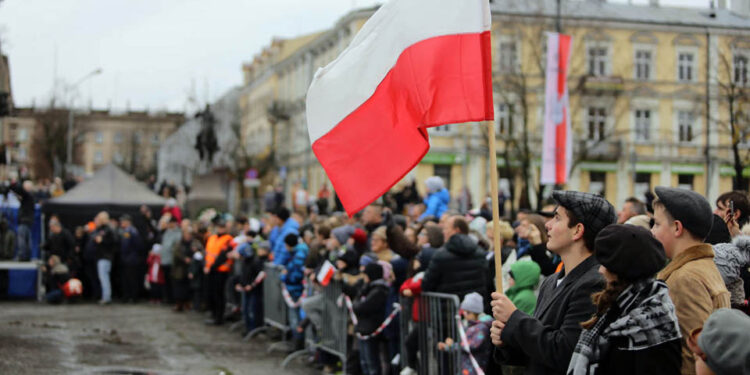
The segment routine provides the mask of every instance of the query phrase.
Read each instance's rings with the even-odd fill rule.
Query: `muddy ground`
[[[305,375],[321,373],[310,368],[303,359],[292,362],[285,370],[280,367],[285,353],[279,352],[267,353],[267,348],[274,342],[262,335],[244,343],[239,332],[230,332],[228,326],[217,327],[203,325],[204,315],[192,312],[174,313],[166,307],[146,304],[129,305],[117,304],[102,306],[91,304],[78,304],[54,306],[30,302],[4,302],[0,303],[0,374],[223,374],[244,374]]]

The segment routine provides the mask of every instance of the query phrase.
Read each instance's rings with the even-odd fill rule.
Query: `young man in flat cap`
[[[658,198],[653,204],[654,210],[654,224],[651,231],[663,245],[666,255],[672,261],[657,275],[658,279],[664,280],[669,288],[671,297],[675,305],[683,340],[682,345],[682,374],[691,375],[696,373],[694,356],[687,346],[687,339],[692,331],[702,326],[714,310],[725,307],[730,307],[730,295],[713,260],[714,254],[712,246],[703,242],[711,229],[713,221],[711,206],[704,197],[690,190],[664,187],[656,187],[655,192]]]
[[[555,191],[552,196],[558,205],[553,218],[546,225],[548,236],[547,249],[559,255],[565,265],[562,271],[547,278],[540,288],[537,307],[532,317],[518,310],[504,294],[492,293],[493,322],[491,333],[492,342],[496,346],[494,357],[497,362],[505,365],[526,366],[525,374],[565,374],[582,328],[580,323],[589,319],[597,311],[591,300],[591,294],[602,290],[605,284],[598,271],[599,265],[593,253],[595,239],[598,233],[607,226],[616,222],[617,218],[614,207],[602,197],[591,194],[567,191]]]

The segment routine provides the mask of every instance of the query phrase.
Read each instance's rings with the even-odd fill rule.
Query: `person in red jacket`
[[[161,299],[162,288],[165,283],[165,279],[163,270],[161,267],[161,259],[160,252],[162,247],[158,244],[154,244],[152,250],[149,254],[147,260],[147,273],[145,277],[145,282],[148,287],[150,296],[150,303],[159,303]]]

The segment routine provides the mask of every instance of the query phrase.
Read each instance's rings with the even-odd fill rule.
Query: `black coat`
[[[389,288],[384,280],[380,279],[369,283],[365,286],[360,295],[357,296],[353,302],[353,309],[358,321],[355,328],[356,332],[365,335],[369,335],[375,331],[385,319],[386,303],[388,296]]]
[[[591,318],[596,310],[591,299],[591,294],[602,290],[606,284],[598,271],[599,265],[594,256],[590,256],[575,268],[566,276],[561,272],[553,275],[545,280],[540,289],[537,306],[533,318],[517,309],[510,317],[501,336],[504,346],[495,350],[494,357],[501,364],[526,366],[525,374],[565,374],[582,329],[580,323]],[[557,286],[557,280],[563,277],[563,281]]]
[[[19,225],[24,224],[22,225],[32,226],[34,221],[35,211],[35,202],[34,198],[30,193],[26,191],[20,183],[15,184],[10,186],[10,190],[12,190],[19,198],[20,204],[18,216],[18,221]]]
[[[484,252],[475,244],[469,236],[461,234],[456,234],[449,239],[444,248],[439,249],[434,255],[425,273],[422,285],[423,292],[437,292],[457,295],[460,301],[467,294],[474,292],[480,293],[483,297],[487,299],[487,263]]]
[[[116,241],[116,237],[114,232],[109,225],[104,225],[99,227],[93,232],[91,237],[95,247],[97,260],[100,259],[106,259],[112,261],[119,245]],[[101,237],[101,243],[96,241],[97,237]]]
[[[48,239],[43,246],[43,249],[47,252],[45,259],[52,255],[56,255],[67,265],[71,264],[72,259],[75,255],[75,248],[76,244],[75,239],[68,229],[63,228],[59,234],[51,233]]]
[[[618,375],[630,375],[634,374],[643,375],[679,375],[681,372],[681,339],[676,339],[652,347],[640,350],[630,350],[616,349],[619,347],[627,347],[627,342],[612,342],[611,349],[600,359],[597,374]]]

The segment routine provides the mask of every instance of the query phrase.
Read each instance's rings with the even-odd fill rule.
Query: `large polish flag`
[[[563,184],[567,182],[572,162],[572,136],[570,120],[567,78],[571,47],[571,36],[555,33],[548,33],[546,75],[546,93],[541,184]]]
[[[418,163],[429,149],[428,127],[461,122],[492,120],[494,116],[492,101],[490,19],[489,0],[391,0],[380,8],[365,24],[346,50],[333,62],[317,71],[307,94],[307,120],[312,149],[326,172],[348,214],[357,212],[386,192]]]

